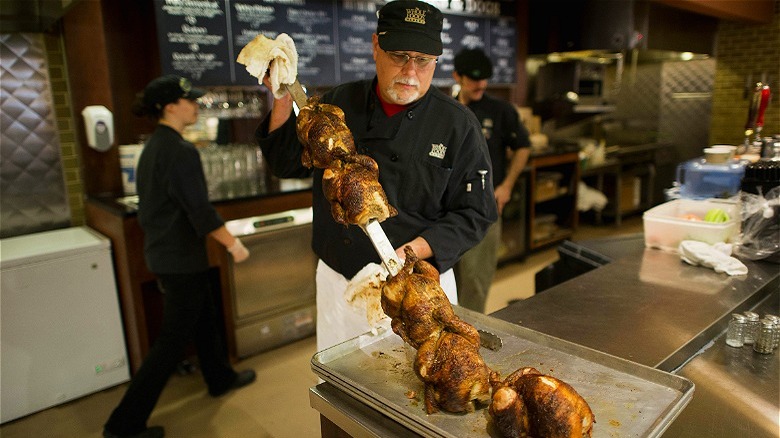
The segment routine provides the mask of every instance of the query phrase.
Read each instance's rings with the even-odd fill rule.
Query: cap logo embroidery
[[[430,153],[429,151],[429,156],[436,158],[443,159],[446,153],[446,151],[447,147],[440,143],[441,144],[434,144],[430,145],[432,146]]]
[[[422,25],[426,24],[425,20],[425,16],[426,12],[418,8],[411,9],[406,9],[407,15],[404,21],[409,22],[417,23]]]
[[[192,88],[191,82],[186,78],[182,77],[179,80],[179,86],[180,88],[185,94],[190,92]]]

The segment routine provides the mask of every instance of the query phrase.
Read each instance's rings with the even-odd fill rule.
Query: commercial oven
[[[317,258],[311,249],[312,229],[312,208],[306,208],[230,221],[225,224],[230,232],[241,239],[250,252],[249,259],[241,263],[232,263],[230,272],[236,345],[238,357],[245,357],[283,345],[314,334],[316,326],[315,274]]]

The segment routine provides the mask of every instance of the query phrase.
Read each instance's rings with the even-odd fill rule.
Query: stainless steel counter
[[[623,251],[621,257],[611,257],[613,262],[496,312],[492,316],[649,366],[672,372],[725,329],[732,312],[750,309],[780,285],[780,267],[775,264],[745,261],[750,274],[743,277],[730,277],[706,268],[691,266],[681,261],[677,254],[645,248],[641,238],[617,239],[615,251]],[[609,251],[602,248],[601,253],[608,256]],[[582,246],[589,247],[586,241]]]
[[[603,254],[613,262],[496,312],[492,316],[646,365],[685,376],[697,384],[693,400],[666,432],[667,437],[732,437],[736,436],[777,437],[780,429],[780,350],[768,356],[755,353],[748,347],[733,349],[724,345],[722,337],[731,313],[755,308],[764,313],[779,313],[777,301],[780,288],[780,265],[746,261],[750,274],[740,277],[729,277],[706,268],[690,266],[681,261],[678,255],[644,248],[641,234],[629,237],[580,243]],[[354,400],[324,382],[312,389],[310,395],[311,404],[335,424],[348,424],[352,436],[397,436],[376,433],[377,424],[384,424],[389,420],[377,413],[365,412],[358,423],[350,421]]]
[[[664,436],[677,438],[726,437],[777,438],[780,434],[780,350],[768,355],[756,353],[749,346],[735,348],[725,345],[725,335],[722,335],[682,367],[677,374],[693,381],[696,385],[693,399],[666,431]],[[762,315],[768,313],[777,314],[780,307],[780,293],[776,290],[754,309]]]

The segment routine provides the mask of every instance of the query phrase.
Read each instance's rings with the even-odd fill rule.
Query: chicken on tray
[[[417,350],[414,366],[415,373],[423,381],[425,388],[424,396],[426,411],[430,414],[441,409],[450,412],[473,412],[477,403],[487,404],[490,399],[489,369],[479,353],[480,343],[479,333],[474,327],[458,318],[439,284],[439,273],[432,265],[418,258],[411,248],[405,247],[406,260],[400,272],[387,280],[382,289],[382,307],[386,314],[392,318],[391,327],[402,339]]]
[[[501,382],[499,374],[488,367],[480,354],[480,336],[476,328],[459,318],[454,312],[439,284],[439,273],[431,264],[419,260],[411,248],[405,247],[406,261],[398,274],[389,278],[383,285],[381,302],[384,312],[392,318],[391,329],[411,346],[417,349],[414,365],[415,373],[424,384],[424,399],[427,414],[442,410],[455,413],[472,412],[480,404],[487,405],[496,431],[506,437],[544,437],[548,438],[571,437],[590,437],[595,419],[586,401],[567,383],[528,367],[518,369]]]
[[[503,436],[512,438],[529,437],[563,438],[568,437],[590,437],[595,418],[586,401],[568,384],[551,376],[541,374],[538,370],[529,367],[519,369],[511,374],[504,381],[499,381],[497,374],[491,374],[491,384],[493,389],[492,401],[489,408],[489,413],[495,427]]]

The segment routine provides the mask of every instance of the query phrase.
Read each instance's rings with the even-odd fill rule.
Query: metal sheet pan
[[[505,376],[520,367],[530,366],[569,383],[586,399],[596,416],[593,437],[658,437],[692,398],[694,383],[684,378],[565,341],[551,336],[455,306],[456,314],[479,329],[493,333],[502,339],[503,346],[499,351],[480,350],[488,366]],[[429,436],[458,438],[465,436],[499,436],[489,424],[487,409],[483,408],[467,414],[454,414],[443,412],[427,415],[424,407],[422,382],[415,376],[411,363],[414,351],[385,325],[373,333],[368,333],[315,354],[311,361],[313,371],[321,378],[419,434]]]

